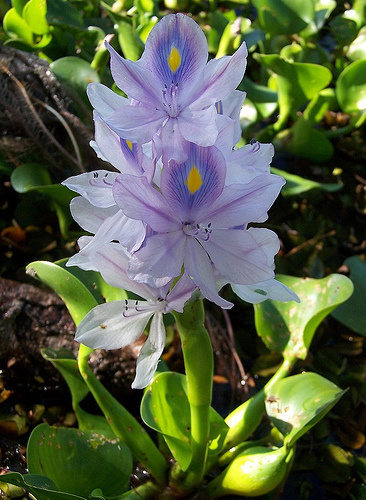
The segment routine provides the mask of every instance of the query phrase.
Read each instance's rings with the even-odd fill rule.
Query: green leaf
[[[32,31],[28,25],[25,21],[17,12],[14,7],[6,12],[3,21],[3,26],[5,31],[9,37],[14,38],[18,38],[23,41],[30,46],[33,46],[33,35]]]
[[[78,422],[79,430],[90,430],[102,434],[108,438],[113,438],[115,435],[107,421],[103,416],[91,414],[83,409],[80,404],[90,391],[79,371],[78,366],[78,362],[72,353],[63,349],[57,351],[50,348],[44,348],[41,352],[44,359],[51,362],[64,378],[69,388],[72,399],[72,406],[75,412]]]
[[[46,424],[40,424],[32,432],[28,442],[27,451],[27,463],[30,474],[44,475],[53,481],[58,490],[87,498],[95,488],[100,488],[105,496],[116,496],[126,491],[133,464],[131,453],[127,446],[116,439],[110,440],[94,432],[82,431],[73,428],[51,427]]]
[[[1,482],[15,485],[22,488],[33,495],[38,500],[85,500],[84,497],[77,496],[69,493],[58,492],[54,483],[48,478],[42,475],[24,474],[24,476],[16,472],[12,472],[1,476]]]
[[[11,2],[12,6],[16,11],[19,16],[22,17],[23,15],[23,10],[28,0],[12,0]]]
[[[66,0],[47,0],[47,14],[46,18],[49,24],[68,27],[68,28],[83,29],[84,25],[82,15],[79,11],[73,4]]]
[[[124,20],[120,20],[117,24],[118,30],[118,38],[123,54],[125,58],[130,60],[135,61],[139,58],[142,52],[143,48],[142,44],[139,41],[131,24]]]
[[[87,61],[78,57],[69,56],[58,59],[50,64],[50,68],[57,78],[66,84],[73,90],[83,99],[87,102],[86,93],[86,88],[89,83],[96,82],[101,82],[97,71],[93,69]]]
[[[300,194],[309,191],[313,189],[319,189],[323,190],[327,192],[333,192],[337,191],[343,187],[343,184],[337,183],[321,183],[304,178],[273,167],[271,167],[271,172],[278,175],[282,176],[286,181],[286,185],[282,188],[281,192],[283,196],[292,196]]]
[[[49,286],[57,293],[58,293],[65,303],[76,325],[78,325],[87,313],[98,304],[98,303],[86,286],[71,273],[59,266],[50,262],[42,261],[36,261],[27,266],[27,273],[32,275]]]
[[[366,110],[366,58],[352,63],[343,70],[336,82],[336,95],[341,108],[346,113],[361,112]]]
[[[307,38],[313,34],[318,33],[323,26],[330,15],[337,5],[337,2],[334,0],[314,0],[314,7],[315,11],[314,14],[314,19],[301,33],[301,37]]]
[[[358,28],[357,23],[355,20],[347,18],[344,13],[335,17],[329,24],[330,30],[332,34],[335,38],[338,44],[342,47],[350,44],[357,36],[358,32]]]
[[[291,154],[302,157],[314,162],[325,162],[331,159],[334,153],[334,149],[332,144],[322,131],[315,129],[313,124],[302,115],[294,124],[291,128],[280,132],[273,141],[275,142],[279,141],[283,149]],[[317,187],[327,186],[326,190],[335,191],[341,188],[343,184],[338,184],[328,185],[315,182],[313,186],[307,185],[305,191]],[[287,195],[290,190],[287,184],[282,191],[284,195],[287,189]]]
[[[345,260],[344,264],[348,266],[350,270],[350,278],[354,286],[354,291],[351,297],[346,301],[341,304],[332,312],[332,316],[338,321],[355,332],[365,337],[366,337],[366,311],[365,307],[366,299],[366,262],[358,256],[354,256]]]
[[[12,184],[13,189],[19,193],[25,193],[38,187],[41,186],[52,184],[51,178],[47,170],[40,165],[36,163],[29,163],[18,166],[13,172],[10,179]]]
[[[46,20],[47,6],[46,0],[30,0],[25,6],[23,10],[23,17],[26,22],[31,28],[33,32],[38,35],[43,35],[47,33],[49,29],[49,26]]]
[[[257,10],[258,14],[258,19],[263,30],[272,35],[289,35],[300,32],[308,26],[314,19],[314,8],[312,0],[253,0],[253,3]]]
[[[278,352],[283,352],[284,357],[297,357],[301,359],[305,359],[316,329],[328,314],[340,304],[349,298],[354,290],[351,280],[341,274],[333,274],[327,277],[320,279],[301,278],[282,275],[276,275],[277,279],[292,289],[301,299],[300,303],[289,302],[285,303],[269,300],[254,305],[255,313],[255,321],[257,332],[269,349]]]
[[[266,410],[269,417],[274,426],[285,436],[285,444],[292,446],[304,434],[324,417],[324,416],[339,400],[346,391],[343,391],[337,386],[328,380],[315,373],[308,372],[296,375],[280,380],[271,386],[266,395]]]
[[[357,37],[350,45],[347,52],[347,57],[353,61],[361,60],[362,59],[366,59],[366,26],[364,26],[359,32]]]
[[[290,115],[296,116],[297,109],[306,103],[329,84],[332,78],[332,73],[325,67],[317,64],[286,61],[277,55],[263,55],[255,54],[255,58],[265,65],[269,70],[275,73],[274,78],[279,97],[278,97],[281,119],[283,122]]]
[[[141,416],[145,423],[154,430],[162,434],[172,454],[179,464],[182,470],[186,470],[190,463],[192,456],[190,441],[190,430],[191,426],[190,413],[190,407],[187,395],[187,381],[184,375],[172,372],[164,372],[157,375],[145,393],[141,405]],[[209,454],[216,455],[221,449],[228,427],[223,419],[216,411],[210,408],[210,435]]]

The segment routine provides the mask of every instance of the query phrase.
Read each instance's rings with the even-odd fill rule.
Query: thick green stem
[[[182,313],[174,313],[181,341],[187,379],[187,394],[191,410],[191,438],[192,460],[190,465],[183,475],[180,485],[183,489],[188,490],[201,483],[203,479],[207,457],[210,424],[209,423],[209,415],[212,396],[213,370],[213,355],[211,342],[207,331],[204,326],[204,308],[201,300],[197,300],[187,304]]]
[[[95,376],[88,364],[88,356],[93,350],[81,344],[79,349],[78,362],[80,372],[88,387],[105,416],[112,429],[119,438],[127,444],[131,451],[134,458],[141,462],[151,474],[157,483],[161,486],[165,486],[167,482],[167,476],[166,471],[167,465],[165,459],[144,429],[134,417],[110,394],[99,380]]]

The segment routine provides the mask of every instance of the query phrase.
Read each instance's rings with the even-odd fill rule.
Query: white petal
[[[133,308],[134,301],[127,301],[131,306],[131,313],[129,307],[124,311],[125,301],[113,301],[98,305],[87,314],[78,326],[75,338],[78,342],[94,349],[100,348],[109,350],[116,349],[129,345],[138,339],[143,332],[150,318],[154,313],[156,309],[150,310],[145,308],[140,312]]]
[[[73,219],[86,231],[95,234],[103,223],[110,217],[111,217],[120,211],[116,205],[104,208],[96,207],[84,198],[80,196],[72,199],[70,205],[70,209]]]
[[[296,302],[300,302],[299,297],[289,288],[280,282],[274,279],[251,285],[231,285],[234,292],[244,301],[255,304],[262,302],[268,299],[284,302],[294,301]]]
[[[108,116],[123,106],[129,105],[129,101],[128,99],[117,94],[102,84],[98,83],[90,83],[87,88],[87,94],[90,101],[92,105],[99,113],[103,118]]]
[[[112,192],[112,187],[116,178],[119,174],[114,172],[110,172],[105,170],[96,170],[98,171],[89,172],[77,175],[69,178],[62,182],[62,184],[86,198],[89,202],[95,206],[105,208],[115,205],[115,203]]]
[[[164,349],[166,337],[164,324],[163,323],[163,314],[159,312],[152,317],[149,335],[143,346],[137,359],[136,372],[136,376],[131,388],[142,389],[148,385],[151,381],[157,368],[159,359]]]

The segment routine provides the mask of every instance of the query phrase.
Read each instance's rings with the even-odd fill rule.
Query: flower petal
[[[131,144],[129,145],[125,140],[120,138],[103,120],[94,117],[95,129],[95,142],[92,141],[91,145],[95,150],[98,156],[107,161],[122,173],[127,173],[135,175],[141,175],[143,172],[137,160],[137,153],[134,152],[137,148],[137,145]]]
[[[270,174],[263,174],[256,177],[248,184],[231,184],[225,187],[220,197],[212,203],[209,211],[201,211],[197,216],[197,222],[201,223],[206,223],[211,222],[213,226],[224,228],[237,226],[252,222],[256,222],[260,219],[262,220],[278,195],[282,186],[285,182],[282,177]]]
[[[93,234],[95,234],[103,223],[110,217],[114,216],[119,210],[116,205],[104,208],[94,206],[84,198],[80,196],[72,199],[70,203],[70,209],[72,217],[79,225],[83,229]]]
[[[190,237],[187,240],[187,250],[184,257],[184,265],[186,273],[191,276],[194,282],[206,298],[224,309],[230,308],[234,305],[220,297],[217,291],[217,286],[213,267],[209,258],[206,252],[198,242],[194,238]]]
[[[203,148],[191,143],[188,158],[184,163],[178,164],[172,161],[168,165],[164,165],[161,178],[161,190],[170,207],[182,224],[196,222],[197,213],[206,212],[209,208],[220,195],[223,189],[226,170],[225,161],[223,156],[217,148],[213,147]]]
[[[104,118],[123,107],[129,105],[129,100],[126,98],[117,94],[110,89],[104,85],[99,83],[90,83],[87,87],[87,94],[90,101],[94,109],[96,109],[102,118]]]
[[[157,133],[163,122],[167,117],[165,112],[155,108],[154,109],[144,106],[130,105],[115,111],[115,112],[104,119],[109,126],[117,135],[134,143],[144,144],[150,141],[155,133]]]
[[[175,216],[161,194],[149,184],[147,180],[144,176],[139,177],[127,175],[120,175],[116,180],[113,191],[115,202],[128,217],[143,221],[149,225],[154,231],[163,232],[177,229],[179,226]]]
[[[146,281],[148,276],[152,276],[155,278],[166,278],[166,281],[180,275],[186,250],[186,237],[181,230],[168,233],[161,233],[155,234],[147,238],[143,246],[136,252],[132,256],[129,262],[129,274],[131,278],[140,281]]]
[[[262,302],[268,299],[284,302],[294,301],[296,302],[300,302],[299,298],[292,290],[282,283],[274,279],[269,280],[251,285],[236,285],[232,284],[231,286],[234,292],[243,300],[250,303],[255,304]]]
[[[100,348],[109,350],[116,349],[126,346],[136,341],[142,334],[151,316],[154,314],[155,310],[145,310],[141,312],[137,312],[124,314],[125,301],[113,301],[98,305],[87,314],[78,326],[75,338],[78,342],[94,349]],[[135,301],[128,301],[134,304]]]
[[[161,89],[163,89],[165,85],[170,86],[171,82],[178,84],[179,98],[179,102],[184,102],[187,96],[191,93],[193,88],[201,77],[201,73],[207,61],[208,53],[206,37],[200,27],[189,17],[183,14],[179,13],[166,16],[153,27],[146,41],[145,50],[138,64],[149,70],[159,82]]]
[[[182,277],[178,281],[173,288],[168,294],[167,299],[167,310],[172,311],[183,312],[184,305],[191,296],[193,292],[197,287],[191,278],[185,272]]]
[[[161,106],[161,90],[156,84],[152,73],[135,62],[122,58],[113,48],[110,44],[106,43],[106,46],[110,53],[111,59],[111,72],[115,82],[119,88],[125,92],[129,97],[146,104],[153,108]]]
[[[266,280],[274,277],[273,271],[268,264],[268,259],[266,254],[253,236],[246,230],[236,229],[226,230],[214,229],[209,239],[205,241],[201,241],[202,247],[206,250],[219,273],[233,283],[244,284],[250,284]]]
[[[141,389],[145,388],[152,380],[157,368],[158,362],[164,349],[166,340],[165,328],[163,322],[163,314],[159,312],[154,314],[151,322],[149,335],[144,344],[137,359],[136,370],[136,376],[132,384],[132,388]]]
[[[109,207],[116,204],[115,203],[112,192],[112,187],[118,173],[106,171],[107,170],[98,170],[81,174],[71,177],[70,177],[61,183],[65,186],[81,195],[89,201],[92,205],[99,207]]]
[[[252,144],[248,144],[239,149],[232,151],[226,156],[227,166],[227,171],[226,184],[239,183],[248,183],[257,176],[266,173],[270,173],[270,165],[274,152],[273,144],[262,144],[257,141]]]
[[[187,108],[181,112],[178,119],[179,129],[183,137],[188,141],[196,144],[200,146],[210,146],[214,145],[218,135],[218,129],[216,123],[216,118],[217,114],[215,106],[213,105],[205,109],[195,110],[191,110]]]
[[[246,66],[246,58],[248,53],[244,41],[237,51],[231,56],[225,56],[219,59],[213,59],[208,62],[203,74],[203,79],[201,84],[192,95],[189,101],[193,109],[201,109],[220,100],[224,99],[236,89],[243,77]]]

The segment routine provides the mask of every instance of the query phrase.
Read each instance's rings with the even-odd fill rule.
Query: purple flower
[[[163,166],[160,192],[148,183],[147,178],[128,175],[121,175],[117,177],[113,187],[114,200],[127,217],[143,221],[151,229],[141,247],[133,253],[129,263],[129,274],[132,279],[144,281],[148,275],[158,279],[169,279],[180,275],[183,266],[205,297],[224,308],[232,305],[218,295],[215,273],[220,273],[229,283],[242,284],[252,284],[272,279],[274,275],[272,268],[268,264],[268,253],[275,254],[278,250],[278,239],[274,232],[264,229],[247,229],[247,223],[264,220],[270,207],[277,196],[284,182],[281,177],[267,173],[256,176],[250,183],[225,185],[226,165],[222,153],[215,147],[202,148],[191,143],[188,159],[180,164],[172,160]]]
[[[149,334],[141,350],[137,361],[136,376],[132,388],[144,388],[150,383],[156,370],[159,359],[165,346],[166,335],[163,320],[163,314],[173,311],[182,312],[184,304],[191,296],[196,287],[191,279],[187,275],[183,275],[171,290],[172,281],[161,287],[157,288],[144,283],[138,283],[129,279],[126,272],[128,260],[128,255],[119,244],[107,244],[95,251],[76,255],[74,263],[85,269],[91,269],[99,271],[106,282],[113,286],[131,291],[145,300],[135,300],[113,301],[98,305],[89,312],[78,326],[75,338],[78,342],[82,343],[92,348],[115,349],[129,345],[139,339],[151,318]],[[88,248],[88,237],[83,237],[80,241],[81,248]]]
[[[149,142],[158,134],[161,144],[164,161],[173,158],[178,161],[183,161],[187,158],[188,150],[187,140],[201,146],[210,146],[214,144],[224,120],[225,124],[229,116],[218,113],[215,104],[219,101],[225,100],[235,89],[242,79],[245,70],[247,51],[244,43],[232,56],[227,56],[207,62],[208,54],[206,37],[198,25],[190,18],[183,14],[171,14],[163,18],[152,30],[147,39],[145,50],[140,60],[136,62],[126,60],[117,54],[110,46],[112,75],[118,87],[126,93],[128,99],[111,94],[110,90],[100,84],[91,84],[88,88],[89,97],[93,106],[104,121],[120,136],[132,142],[143,144]]]

